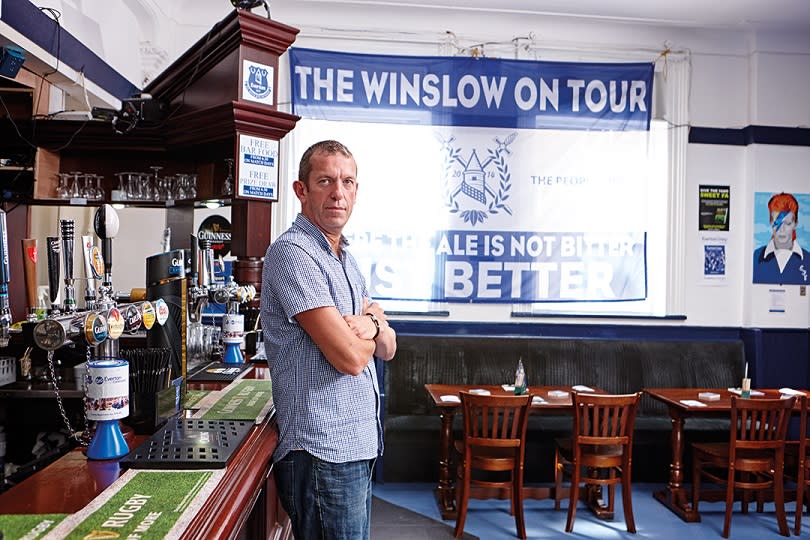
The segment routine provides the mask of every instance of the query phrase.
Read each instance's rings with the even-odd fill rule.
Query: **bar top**
[[[274,416],[252,429],[230,462],[222,480],[186,529],[183,538],[229,537],[243,524],[270,472],[271,465],[270,458],[276,446],[278,435]],[[124,471],[117,460],[89,461],[84,454],[84,448],[76,448],[0,495],[0,514],[13,514],[73,513],[79,511],[115,481]],[[252,366],[244,378],[259,379],[269,378],[269,370],[262,366]],[[224,387],[227,383],[188,384],[191,388],[212,390]],[[134,436],[127,441],[131,450],[145,440],[148,436]]]

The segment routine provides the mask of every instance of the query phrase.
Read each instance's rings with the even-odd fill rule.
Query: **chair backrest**
[[[807,427],[808,415],[808,402],[810,401],[810,397],[806,395],[802,395],[797,397],[800,402],[800,428],[799,432],[798,467],[803,468],[810,466],[810,461],[806,460],[807,447],[808,443],[807,439],[808,433]],[[810,477],[805,475],[804,480],[806,482],[810,481]]]
[[[641,393],[613,395],[595,394],[572,392],[572,401],[574,405],[574,438],[576,443],[592,445],[632,445],[632,438],[637,409]]]
[[[481,446],[522,448],[524,444],[532,395],[516,396],[478,395],[460,391],[464,422],[464,437],[467,446],[472,447]]]
[[[778,399],[743,399],[732,395],[731,400],[731,420],[730,455],[733,456],[735,449],[745,448],[752,449],[771,449],[784,447],[789,422],[796,396]]]

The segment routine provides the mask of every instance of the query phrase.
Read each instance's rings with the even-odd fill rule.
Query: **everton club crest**
[[[273,100],[272,95],[273,90],[272,86],[273,68],[271,67],[246,61],[244,66],[243,77],[244,87],[248,97],[255,101],[272,105]]]
[[[513,215],[507,203],[510,197],[511,177],[505,155],[512,155],[509,146],[515,139],[518,133],[513,132],[502,140],[495,136],[493,147],[486,148],[480,158],[478,149],[472,149],[469,153],[453,146],[454,136],[444,139],[440,134],[436,134],[444,154],[444,166],[443,175],[445,203],[451,213],[458,213],[464,221],[474,226],[485,221],[488,217],[503,212]]]

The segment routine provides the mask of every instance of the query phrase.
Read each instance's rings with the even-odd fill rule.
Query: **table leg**
[[[435,492],[440,513],[443,519],[456,519],[457,515],[455,504],[454,482],[452,481],[450,459],[451,455],[452,435],[452,428],[454,413],[452,409],[442,410],[440,416],[442,424],[440,433],[439,450],[439,481]]]
[[[683,431],[685,419],[678,409],[670,408],[670,413],[672,425],[671,437],[672,459],[670,466],[670,477],[668,486],[663,491],[658,491],[653,494],[655,498],[687,522],[700,522],[700,515],[692,509],[686,490],[683,486],[684,473],[683,469],[684,435]]]

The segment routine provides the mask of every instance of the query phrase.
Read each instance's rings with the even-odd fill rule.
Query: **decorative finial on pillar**
[[[251,10],[256,7],[263,5],[266,11],[268,19],[271,19],[270,8],[267,0],[231,0],[231,4],[235,7],[240,9]]]

